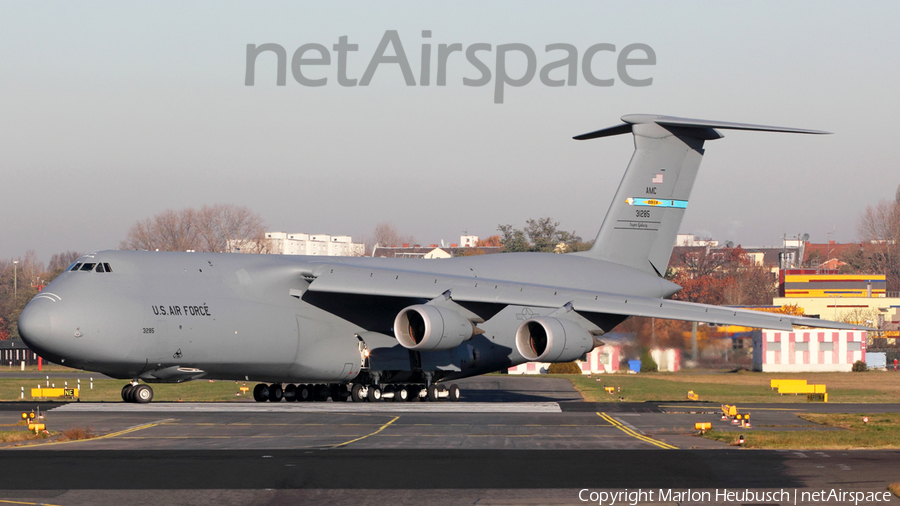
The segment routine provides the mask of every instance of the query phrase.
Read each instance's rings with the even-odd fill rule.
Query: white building
[[[479,237],[475,235],[461,235],[460,240],[459,247],[476,247],[479,240]]]
[[[676,246],[691,247],[698,247],[703,246],[715,248],[719,246],[719,242],[709,239],[697,238],[692,234],[677,234]]]
[[[337,256],[364,256],[365,246],[361,243],[353,243],[351,236],[334,236],[323,234],[315,234],[276,232],[268,232],[264,235],[267,242],[264,253],[273,254],[296,255]],[[241,248],[235,247],[233,251],[240,252]]]

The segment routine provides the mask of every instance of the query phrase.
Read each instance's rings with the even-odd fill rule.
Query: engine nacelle
[[[475,334],[475,328],[473,323],[457,312],[451,309],[430,305],[413,305],[402,310],[394,320],[394,334],[401,345],[407,348],[420,351],[447,350],[455,348]]]
[[[525,321],[519,327],[516,333],[516,346],[519,353],[529,361],[552,362],[567,362],[575,360],[593,349],[594,345],[593,336],[576,322],[566,319],[550,317],[536,317]]]

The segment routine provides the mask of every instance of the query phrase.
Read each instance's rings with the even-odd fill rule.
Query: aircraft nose
[[[21,314],[18,320],[19,333],[23,341],[38,348],[45,348],[51,339],[51,326],[49,313],[40,305],[29,303]]]

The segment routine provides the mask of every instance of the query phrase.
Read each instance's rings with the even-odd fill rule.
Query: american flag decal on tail
[[[652,178],[652,183],[655,184],[662,184],[663,182],[663,175],[664,174],[660,173],[655,175],[656,176]]]

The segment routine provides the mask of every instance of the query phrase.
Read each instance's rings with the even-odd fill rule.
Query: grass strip
[[[653,401],[687,401],[687,391],[692,390],[699,395],[701,401],[723,404],[758,403],[807,403],[806,395],[781,395],[769,387],[771,379],[805,379],[810,384],[826,384],[830,403],[896,403],[900,397],[900,373],[891,372],[782,374],[742,371],[737,373],[721,372],[692,372],[627,374],[563,375],[558,376],[568,379],[588,402],[609,402],[621,400],[632,402]],[[614,387],[614,394],[609,394],[603,389],[607,386]]]
[[[731,432],[709,431],[703,436],[709,439],[721,441],[731,445],[737,445],[739,436],[743,435],[745,439],[743,447],[758,449],[833,450],[866,449],[900,449],[900,413],[889,413],[867,414],[863,413],[843,414],[804,413],[800,415],[803,419],[828,427],[843,429],[827,431],[817,430],[785,431],[763,431],[751,430],[740,432]],[[863,417],[868,417],[868,423],[863,423]]]
[[[154,401],[173,402],[181,401],[188,402],[239,401],[252,400],[252,389],[256,384],[251,382],[217,381],[199,380],[177,384],[152,384],[154,395]],[[82,378],[79,391],[81,400],[88,402],[122,402],[121,390],[128,382],[123,380],[93,380],[93,390],[89,379]],[[0,378],[0,401],[29,401],[50,402],[60,401],[64,399],[31,399],[31,389],[40,386],[46,388],[46,380],[14,378]],[[77,381],[73,379],[64,380],[51,378],[50,382],[58,388],[64,387],[64,381],[68,381],[68,388],[78,387]],[[251,390],[241,395],[240,386],[247,386]],[[20,397],[24,386],[24,400]]]

